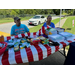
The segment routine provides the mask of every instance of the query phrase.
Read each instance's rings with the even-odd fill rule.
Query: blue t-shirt
[[[24,24],[22,24],[18,27],[16,24],[12,26],[11,31],[11,35],[15,35],[22,34],[26,32],[30,32],[29,31],[28,27]]]
[[[53,24],[51,21],[50,27],[55,28],[54,22]],[[43,25],[45,27],[47,27],[46,21]]]

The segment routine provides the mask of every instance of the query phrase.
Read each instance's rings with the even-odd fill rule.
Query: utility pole
[[[73,10],[73,16],[74,14],[74,8]]]
[[[59,22],[59,26],[60,28],[60,23],[61,19],[62,9],[60,9],[60,15]]]

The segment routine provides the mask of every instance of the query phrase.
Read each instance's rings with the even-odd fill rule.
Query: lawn
[[[2,18],[4,19],[0,19],[0,24],[3,23],[14,22],[14,19],[12,18]],[[29,17],[20,17],[21,19],[21,21],[26,20],[27,20],[33,17],[33,16]]]
[[[75,16],[70,16],[72,17],[68,17],[66,21],[62,27],[63,28],[65,28],[66,32],[68,32],[74,34],[75,34],[75,25],[73,28],[72,23],[72,21],[73,19],[75,24]],[[69,46],[67,46],[66,49],[69,49]]]
[[[14,22],[14,19],[12,18],[2,18],[4,19],[0,19],[0,24],[3,23]],[[26,20],[28,20],[34,16],[27,16],[25,17],[20,17],[21,19],[21,21]],[[47,17],[47,15],[43,15],[46,17]]]
[[[75,24],[75,16],[71,16],[73,17],[68,17],[66,21],[62,27],[63,28],[64,28],[67,30],[65,31],[73,34],[75,34],[75,25],[73,28],[72,23],[72,21],[73,19]]]

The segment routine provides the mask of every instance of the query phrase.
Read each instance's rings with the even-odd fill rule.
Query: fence
[[[18,17],[30,17],[35,15],[29,14],[21,14],[19,15],[0,15],[0,19],[9,18],[13,18],[17,16]]]
[[[0,19],[9,18],[13,18],[17,16],[18,17],[26,17],[26,18],[34,16],[34,14],[21,14],[19,15],[0,15]],[[46,17],[50,14],[41,14],[44,15]],[[55,16],[55,14],[51,14],[49,15]]]

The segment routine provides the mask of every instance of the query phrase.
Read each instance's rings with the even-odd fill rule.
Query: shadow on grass
[[[71,30],[71,28],[67,28],[66,30]]]

